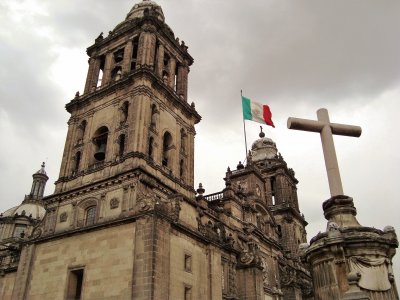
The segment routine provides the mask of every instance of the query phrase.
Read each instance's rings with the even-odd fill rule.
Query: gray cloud
[[[243,134],[240,100],[240,90],[253,99],[271,105],[277,129],[267,131],[274,139],[289,165],[294,168],[300,181],[299,188],[300,205],[309,221],[309,238],[324,228],[321,204],[328,196],[321,147],[318,135],[285,130],[286,118],[290,116],[316,118],[315,111],[322,106],[329,107],[332,121],[357,124],[363,126],[363,136],[359,139],[335,138],[345,191],[355,199],[361,223],[382,228],[388,222],[399,228],[396,180],[400,157],[396,150],[400,145],[396,134],[400,89],[400,2],[392,0],[386,1],[363,0],[345,1],[277,1],[255,0],[250,1],[192,0],[160,0],[167,22],[181,40],[185,40],[195,61],[190,73],[190,97],[203,117],[196,140],[196,183],[203,181],[208,193],[223,187],[223,178],[227,165],[234,167],[244,157]],[[10,0],[0,4],[0,132],[5,142],[0,149],[0,211],[19,203],[30,188],[31,174],[38,169],[42,160],[48,159],[48,172],[53,183],[57,178],[68,119],[64,106],[78,89],[82,90],[87,67],[85,50],[102,31],[106,34],[124,19],[134,2],[126,0],[120,1],[40,1],[47,13],[30,15],[16,21],[5,3]],[[65,80],[55,83],[52,72],[59,61],[63,61]],[[248,145],[257,137],[258,125],[248,123]],[[73,56],[57,50],[61,49],[80,49],[79,65]],[[50,181],[46,193],[51,193],[53,189]],[[76,76],[83,81],[76,87]]]

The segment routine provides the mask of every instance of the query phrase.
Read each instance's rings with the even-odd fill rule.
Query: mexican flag
[[[272,114],[270,110],[268,105],[264,105],[253,101],[243,96],[242,97],[243,118],[246,120],[250,120],[261,123],[266,124],[275,128],[274,124],[272,120]]]

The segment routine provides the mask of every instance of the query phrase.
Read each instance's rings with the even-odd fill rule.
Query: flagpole
[[[243,118],[244,133],[245,141],[245,152],[246,150],[245,157],[245,161],[247,158],[247,144],[246,129],[244,116]],[[241,91],[241,98],[242,96],[242,89]],[[243,111],[243,106],[242,108],[242,113]],[[242,115],[243,116],[243,112]]]

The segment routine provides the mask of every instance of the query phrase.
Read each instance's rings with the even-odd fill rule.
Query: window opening
[[[133,48],[131,62],[131,70],[135,70],[136,68],[137,62],[138,50],[139,38],[137,37],[135,37],[132,42],[133,44]]]
[[[184,300],[191,300],[192,298],[192,288],[189,286],[185,286],[184,291]]]
[[[77,269],[75,270],[71,270],[69,276],[68,288],[67,293],[67,300],[80,300],[82,296],[83,279],[84,273],[84,269]]]
[[[105,56],[101,56],[100,59],[100,67],[97,83],[96,87],[100,87],[102,85],[102,81],[104,73],[105,60]]]
[[[79,169],[80,164],[81,160],[81,153],[82,152],[78,151],[75,156],[75,161],[74,172],[77,172]]]
[[[77,144],[81,144],[83,141],[84,136],[87,124],[86,120],[83,120],[79,126],[78,127],[78,133]]]
[[[114,52],[114,55],[113,53],[115,63],[119,63],[123,61],[124,53],[124,48],[120,49]]]
[[[150,137],[149,140],[148,152],[148,156],[151,158],[153,158],[153,148],[154,138],[152,137]]]
[[[26,224],[16,224],[14,230],[13,237],[22,238],[25,233],[27,226]]]
[[[119,141],[119,156],[123,156],[125,149],[125,136],[123,133],[121,136],[120,134]]]
[[[108,136],[108,128],[104,126],[102,126],[96,131],[95,136],[93,139],[94,145],[95,143],[96,148],[94,156],[96,160],[101,161],[105,159],[106,152],[106,148]]]
[[[170,152],[172,145],[172,137],[170,133],[168,132],[167,131],[164,135],[163,142],[163,152],[162,165],[165,166],[169,166],[170,164]]]
[[[129,107],[129,102],[127,101],[126,100],[120,108],[120,123],[125,123],[128,117]]]
[[[92,206],[88,208],[87,207],[86,212],[85,225],[93,225],[95,223],[96,211],[96,206]]]
[[[180,165],[179,163],[180,167],[180,177],[182,178],[184,175],[184,161],[182,158],[180,161]]]
[[[192,256],[188,254],[185,254],[184,259],[184,268],[186,272],[191,272],[192,270]]]
[[[276,181],[275,177],[271,177],[270,181],[271,183],[271,191],[272,201],[272,205],[275,205],[276,203],[276,198],[275,200],[276,192]]]
[[[117,81],[121,79],[122,75],[122,67],[120,66],[116,66],[111,73],[111,77],[113,81]]]

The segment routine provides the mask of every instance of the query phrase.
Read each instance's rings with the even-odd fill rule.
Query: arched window
[[[119,137],[118,141],[119,147],[119,151],[118,155],[121,156],[123,156],[125,149],[125,135],[123,134],[122,133]]]
[[[96,215],[96,206],[91,206],[87,208],[85,214],[85,224],[86,226],[91,225],[95,223]]]
[[[165,166],[170,166],[171,164],[171,152],[170,154],[172,147],[172,138],[171,134],[167,131],[168,132],[165,132],[163,139],[163,146],[162,165]]]
[[[95,151],[94,158],[98,161],[104,161],[106,154],[106,150],[108,135],[109,132],[107,126],[103,126],[96,130],[93,140],[93,141],[95,145]]]

